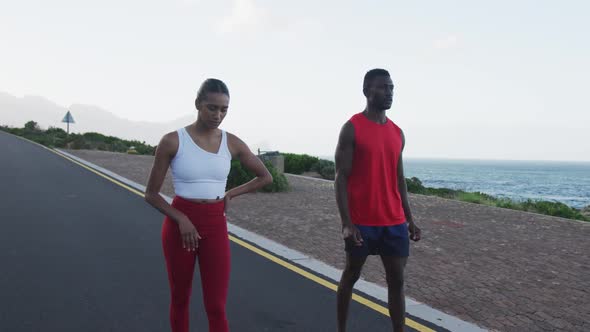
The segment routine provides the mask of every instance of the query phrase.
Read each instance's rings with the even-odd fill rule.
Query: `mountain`
[[[72,113],[76,124],[70,125],[70,131],[78,133],[89,132],[97,132],[126,139],[135,139],[149,144],[156,145],[164,134],[191,123],[195,120],[195,115],[187,115],[172,121],[163,123],[136,121],[121,118],[105,110],[93,105],[74,104],[69,109],[40,96],[26,96],[19,98],[6,93],[0,92],[0,125],[6,125],[14,127],[23,127],[26,122],[32,120],[37,122],[41,128],[56,127],[65,128],[65,123],[60,122],[68,110]]]

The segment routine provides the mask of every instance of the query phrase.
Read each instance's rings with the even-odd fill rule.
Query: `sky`
[[[168,122],[194,112],[194,97],[201,82],[210,76],[226,81],[231,93],[230,111],[222,127],[243,139],[251,148],[328,156],[333,155],[340,128],[352,115],[363,110],[362,79],[367,70],[378,67],[390,70],[395,86],[394,104],[387,115],[403,129],[407,140],[404,156],[414,158],[438,158],[590,161],[590,106],[586,90],[590,85],[590,45],[588,41],[590,2],[584,1],[350,1],[192,0],[12,1],[0,0],[0,91],[17,96],[40,95],[66,107],[73,104],[96,105],[120,117],[138,121]]]

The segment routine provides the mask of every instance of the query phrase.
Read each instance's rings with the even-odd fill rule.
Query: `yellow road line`
[[[73,159],[55,150],[33,141],[17,135],[13,135],[26,141],[37,145],[51,152],[72,162],[103,178],[116,184],[144,198],[144,193],[141,192],[113,178],[104,174],[99,172],[96,170]]]
[[[232,235],[229,236],[231,241],[270,260],[275,263],[284,267],[304,277],[317,283],[334,291],[338,290],[336,284],[307,271],[263,250],[248,243]],[[90,167],[85,165],[54,150],[32,141],[26,140],[40,146],[88,170],[95,174],[144,198],[144,193],[137,190],[117,180],[95,170]],[[389,317],[389,313],[387,308],[373,301],[363,297],[357,294],[353,294],[352,299],[384,315]],[[434,330],[409,318],[406,318],[406,325],[421,332],[435,332]]]
[[[284,260],[261,249],[231,235],[230,234],[230,239],[237,244],[258,254],[298,274],[332,290],[337,291],[337,285],[312,273],[311,273]],[[375,302],[354,293],[352,299],[380,313],[389,317],[389,313],[387,308]],[[435,331],[409,318],[406,318],[406,325],[421,332],[435,332]]]
[[[146,196],[142,192],[135,189],[111,177],[97,171],[92,168],[81,163],[71,158],[56,151],[52,151],[62,157],[88,170],[95,174],[104,178],[142,197]]]

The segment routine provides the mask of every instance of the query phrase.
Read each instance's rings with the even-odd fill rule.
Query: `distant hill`
[[[43,129],[51,126],[65,128],[65,124],[60,122],[67,111],[71,111],[76,123],[70,127],[70,131],[79,133],[90,132],[97,132],[126,139],[144,141],[149,144],[156,145],[163,134],[188,124],[195,120],[195,115],[188,115],[169,122],[161,123],[134,121],[124,119],[96,106],[90,105],[74,104],[69,109],[40,96],[26,96],[19,98],[6,93],[0,92],[0,125],[5,125],[22,128],[26,122],[32,120],[38,123]]]

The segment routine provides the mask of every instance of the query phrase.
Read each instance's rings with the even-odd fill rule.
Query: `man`
[[[385,116],[385,111],[392,106],[394,85],[388,72],[383,69],[373,69],[366,73],[363,85],[363,92],[366,97],[366,107],[364,111],[355,115],[342,126],[336,151],[336,176],[335,180],[336,198],[342,222],[342,234],[345,242],[346,256],[346,265],[338,288],[337,297],[338,331],[342,332],[346,331],[346,323],[353,286],[358,279],[368,255],[380,255],[386,274],[388,289],[388,306],[394,332],[404,331],[405,319],[404,270],[409,253],[409,240],[418,241],[421,235],[420,229],[414,223],[410,209],[403,169],[402,153],[405,142],[403,131]]]

